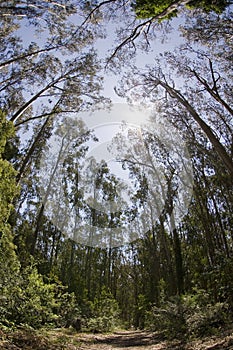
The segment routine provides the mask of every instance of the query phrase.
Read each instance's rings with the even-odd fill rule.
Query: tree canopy
[[[143,19],[152,17],[161,16],[160,19],[168,19],[172,17],[177,15],[180,7],[185,5],[188,9],[200,9],[204,11],[204,12],[208,12],[213,11],[219,14],[223,12],[229,4],[229,1],[223,0],[216,1],[202,0],[187,1],[183,0],[177,1],[170,0],[166,1],[148,0],[136,0],[133,6],[136,13],[137,17]]]

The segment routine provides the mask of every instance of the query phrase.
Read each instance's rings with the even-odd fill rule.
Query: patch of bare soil
[[[84,347],[79,349],[102,350],[170,350],[233,350],[233,331],[231,330],[226,332],[220,337],[215,336],[199,340],[194,341],[187,343],[179,340],[169,341],[164,340],[162,336],[156,333],[146,332],[141,331],[119,332],[109,335],[88,335],[83,339],[82,344]],[[89,343],[90,339],[95,342],[93,344]],[[86,340],[88,344],[85,344]]]
[[[100,334],[74,333],[70,330],[58,329],[54,330],[40,332],[21,330],[6,334],[0,330],[0,350],[233,350],[233,330],[227,331],[220,336],[214,336],[207,338],[186,343],[178,340],[174,341],[166,341],[160,334],[142,331],[127,331],[117,332],[110,334]]]

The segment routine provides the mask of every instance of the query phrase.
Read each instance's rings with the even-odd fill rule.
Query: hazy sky
[[[181,16],[179,18],[175,18],[171,20],[171,32],[167,33],[167,37],[165,39],[163,43],[161,39],[162,37],[161,33],[159,33],[156,39],[150,41],[150,52],[144,52],[138,49],[136,55],[135,60],[135,64],[139,67],[143,67],[148,64],[153,64],[156,56],[167,51],[172,51],[183,42],[183,38],[181,37],[178,29],[180,24],[184,21]],[[113,52],[116,45],[114,42],[115,38],[114,31],[114,27],[109,23],[107,30],[108,36],[104,39],[98,39],[96,43],[96,48],[101,58],[102,57],[106,57],[106,55]],[[126,101],[115,94],[114,88],[119,80],[119,76],[109,73],[105,75],[105,87],[104,91],[106,96],[111,98],[114,102],[122,103]],[[127,70],[127,66],[123,68]]]
[[[182,16],[179,16],[179,18],[175,18],[171,20],[171,31],[166,33],[167,36],[164,41],[164,33],[163,36],[159,31],[156,39],[150,40],[150,52],[146,53],[138,49],[135,58],[135,62],[138,67],[143,67],[147,64],[153,64],[155,56],[166,51],[172,51],[181,44],[183,39],[180,35],[178,28],[183,21]],[[115,30],[120,24],[108,23],[106,29],[106,38],[102,39],[98,39],[95,44],[95,47],[98,52],[99,57],[103,59],[108,55],[113,52],[116,45],[116,37]],[[28,26],[28,22],[22,19],[21,23],[21,27],[18,31],[19,35],[22,39],[24,41],[25,45],[29,45],[31,42],[35,42],[39,44],[45,43],[46,31],[39,33],[35,34],[34,27],[32,26]],[[125,102],[125,100],[117,96],[114,90],[114,86],[116,86],[119,79],[119,75],[115,75],[109,72],[104,74],[105,79],[104,84],[104,93],[106,97],[110,97],[113,101],[119,103]],[[72,16],[72,22],[78,25],[81,19],[77,16]],[[59,57],[61,57],[58,51],[56,53]],[[127,70],[127,67],[123,68]],[[161,38],[163,38],[163,43]]]
[[[102,111],[96,111],[91,116],[84,112],[81,116],[87,127],[93,129],[100,142],[88,142],[89,150],[84,160],[85,165],[88,166],[90,157],[94,157],[98,164],[102,160],[106,161],[112,173],[118,177],[128,186],[127,191],[132,192],[134,187],[130,185],[129,170],[123,171],[120,164],[108,150],[109,145],[116,134],[120,132],[120,128],[123,120],[129,127],[133,126],[134,130],[138,130],[138,143],[143,150],[144,137],[140,136],[140,128],[149,118],[149,113],[146,111],[139,112],[130,110],[125,103],[125,99],[118,97],[114,91],[114,88],[120,79],[120,74],[115,75],[108,71],[104,76],[104,95],[111,98],[113,103],[113,108],[110,112]],[[138,50],[135,59],[133,63],[142,68],[148,64],[153,64],[156,56],[167,51],[173,51],[178,45],[182,43],[182,39],[179,34],[178,28],[182,21],[182,16],[178,19],[174,18],[171,22],[172,28],[163,42],[161,42],[162,34],[158,33],[157,39],[150,40],[151,48],[150,52],[146,53]],[[114,29],[114,25],[110,24],[106,27],[107,38],[97,40],[95,47],[98,52],[99,56],[103,59],[114,51],[114,45],[116,48]],[[22,25],[19,34],[27,46],[33,41],[39,44],[44,44],[46,37],[46,32],[36,36],[33,30],[25,26],[25,22],[21,21]],[[56,159],[56,150],[60,147],[54,143],[54,139],[50,138],[47,144],[51,143],[51,151],[55,155],[51,157]],[[157,202],[161,202],[160,209],[162,210],[164,204],[159,190]],[[153,183],[155,176],[151,176],[151,185],[153,192],[157,184]],[[90,189],[86,188],[87,196],[89,196],[94,186],[91,185]],[[159,173],[160,165],[154,164]],[[126,147],[135,147],[129,142]],[[163,175],[162,172],[160,181],[163,183]],[[127,65],[122,69],[127,72]],[[61,60],[61,54],[56,53]],[[123,194],[124,201],[127,196]],[[134,140],[137,144],[137,136]],[[70,210],[66,211],[70,216]],[[160,137],[159,132],[156,137]],[[80,114],[75,117],[81,117]],[[43,182],[43,174],[42,176],[42,184]],[[75,23],[75,18],[72,19]],[[172,145],[173,140],[170,140]],[[148,221],[145,218],[144,222]],[[161,139],[163,137],[161,132]],[[169,148],[173,149],[173,146]]]

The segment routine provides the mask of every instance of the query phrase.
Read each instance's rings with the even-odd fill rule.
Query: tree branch
[[[160,13],[150,18],[136,26],[128,37],[119,45],[116,48],[108,60],[106,66],[109,64],[112,59],[116,56],[117,52],[123,48],[123,47],[131,42],[133,42],[138,36],[144,32],[145,32],[145,28],[149,27],[150,29],[151,24],[157,20],[163,19],[165,17],[170,14],[174,11],[180,6],[186,5],[186,4],[190,2],[190,0],[176,0]],[[147,35],[149,33],[148,32],[149,28],[147,31]]]

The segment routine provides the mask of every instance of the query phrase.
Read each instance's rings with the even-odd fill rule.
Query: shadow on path
[[[105,338],[96,338],[96,342],[99,343],[108,344],[116,348],[122,348],[139,347],[143,347],[151,345],[160,343],[163,340],[160,335],[153,334],[148,332],[138,331],[133,331],[135,332],[129,331],[131,332],[116,332],[110,336],[108,336]]]

